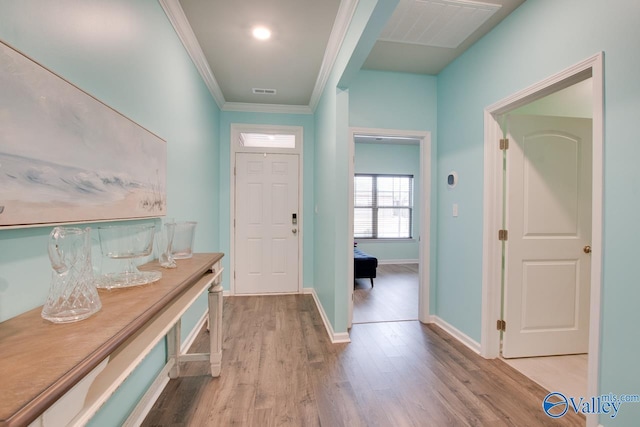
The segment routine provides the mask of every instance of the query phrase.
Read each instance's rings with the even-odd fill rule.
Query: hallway
[[[214,379],[207,375],[207,364],[185,367],[185,377],[170,381],[145,421],[144,426],[284,425],[291,426],[501,426],[584,425],[584,418],[571,413],[558,420],[551,419],[542,411],[541,401],[548,392],[499,360],[485,360],[434,326],[423,325],[416,321],[360,324],[352,327],[350,344],[331,344],[311,295],[287,295],[259,297],[227,297],[224,301],[224,349],[222,375]],[[207,332],[203,330],[192,347],[192,351],[201,351],[206,344]]]

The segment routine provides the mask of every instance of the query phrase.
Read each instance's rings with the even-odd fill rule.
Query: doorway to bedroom
[[[597,54],[529,88],[523,90],[485,109],[485,198],[482,356],[489,358],[503,356],[507,362],[549,390],[558,390],[569,395],[595,395],[598,390],[602,249],[603,55]],[[500,152],[497,140],[508,136],[510,140],[507,152]],[[551,264],[556,264],[552,283],[542,277]],[[501,241],[493,238],[499,229],[508,230],[508,238]],[[561,204],[538,200],[550,196]],[[558,256],[557,249],[568,242],[567,249]],[[545,246],[542,251],[530,251],[532,245]],[[588,418],[588,425],[597,424],[597,418]],[[562,177],[549,178],[552,173],[562,173]],[[559,314],[567,319],[562,325],[558,320]],[[496,327],[496,317],[501,320],[500,331]],[[573,274],[562,276],[562,268]],[[536,212],[537,206],[544,206],[546,210]],[[562,150],[574,153],[563,157]],[[540,214],[545,216],[544,223],[540,223]],[[566,193],[557,196],[558,188]],[[570,222],[574,229],[567,232]],[[571,270],[564,267],[573,263]],[[545,299],[553,304],[543,304]]]
[[[352,129],[352,181],[350,190],[351,212],[351,224],[354,252],[350,273],[352,278],[350,324],[420,320],[424,323],[428,322],[429,233],[430,153],[429,133],[368,129]]]

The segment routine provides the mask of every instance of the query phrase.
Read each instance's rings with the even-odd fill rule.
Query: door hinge
[[[507,321],[499,319],[501,320],[497,320],[497,330],[504,332],[506,331],[506,322]]]
[[[498,235],[498,240],[501,241],[507,241],[508,239],[508,230],[504,229],[500,229]]]
[[[499,146],[500,150],[507,150],[509,147],[509,139],[507,138],[502,138],[504,139],[500,139]]]

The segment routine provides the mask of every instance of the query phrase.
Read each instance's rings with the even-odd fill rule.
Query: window
[[[413,175],[394,175],[356,174],[354,182],[354,238],[388,239],[411,238],[412,234],[413,186]]]
[[[282,148],[291,149],[296,147],[296,135],[292,134],[274,134],[242,132],[240,135],[240,142],[243,147],[258,148]]]

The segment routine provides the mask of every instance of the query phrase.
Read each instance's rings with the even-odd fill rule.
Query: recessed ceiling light
[[[271,36],[271,31],[267,28],[262,26],[258,26],[253,28],[252,33],[255,38],[259,40],[266,40],[270,38]]]

